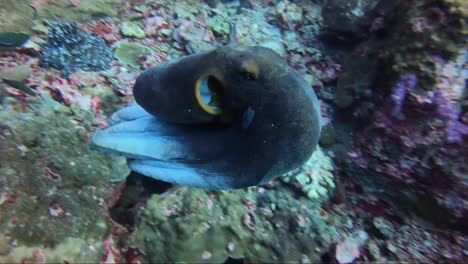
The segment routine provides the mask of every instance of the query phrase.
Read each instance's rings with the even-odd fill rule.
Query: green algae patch
[[[35,17],[34,9],[30,6],[29,1],[25,0],[2,0],[0,6],[0,32],[11,32],[24,33],[28,34],[31,33],[33,25],[33,21]]]
[[[145,38],[145,33],[142,27],[141,23],[140,23],[133,21],[126,21],[122,23],[122,25],[121,30],[123,35],[127,37],[141,38]]]
[[[78,22],[88,22],[91,20],[104,17],[113,17],[117,15],[116,8],[121,5],[121,0],[81,0],[78,5],[74,5],[68,0],[54,0],[38,6],[37,5],[36,9],[40,18],[55,20],[59,19],[60,20]]]
[[[226,35],[230,34],[231,30],[231,26],[229,21],[228,21],[223,17],[218,15],[216,16],[210,17],[206,22],[208,27],[213,30],[216,34],[221,35]]]
[[[88,241],[75,238],[68,238],[53,249],[49,248],[20,246],[13,249],[8,255],[4,256],[0,255],[0,262],[5,263],[18,263],[25,262],[25,260],[29,260],[33,263],[97,263],[101,261],[104,253],[103,242]]]
[[[136,247],[143,253],[144,261],[151,262],[177,262],[222,263],[230,256],[234,258],[244,258],[249,262],[255,263],[262,262],[298,262],[305,259],[315,262],[320,260],[321,250],[325,250],[332,242],[327,234],[333,234],[333,230],[327,226],[324,218],[320,217],[319,203],[312,203],[304,197],[295,197],[293,192],[282,186],[268,190],[255,187],[241,190],[227,191],[207,191],[182,187],[175,187],[161,195],[154,195],[148,200],[146,211],[139,217],[136,229],[131,238],[131,245]],[[318,245],[316,239],[321,240],[322,244]]]
[[[122,41],[122,42],[117,43],[114,55],[119,61],[123,63],[128,64],[135,67],[140,65],[140,58],[147,55],[148,54],[153,53],[151,49],[141,44],[132,42]]]
[[[4,69],[3,71],[0,71],[0,79],[5,79],[17,81],[23,81],[31,75],[32,71],[31,67],[27,65],[20,65],[22,66],[18,66]]]
[[[0,173],[1,197],[5,200],[0,205],[0,235],[6,235],[19,246],[30,247],[40,246],[53,250],[68,238],[75,238],[83,240],[101,240],[108,234],[110,226],[106,218],[108,214],[106,204],[112,196],[115,187],[109,180],[117,178],[123,178],[129,173],[124,159],[105,156],[90,150],[86,143],[89,130],[93,121],[92,114],[84,110],[74,115],[73,111],[45,96],[40,102],[31,102],[28,109],[23,112],[17,112],[18,106],[5,104],[0,112],[0,122],[4,128],[0,145],[0,159],[2,163]]]

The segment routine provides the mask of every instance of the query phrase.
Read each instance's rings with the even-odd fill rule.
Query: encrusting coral
[[[294,185],[303,191],[307,197],[311,199],[326,198],[331,189],[335,187],[333,180],[333,173],[334,167],[332,159],[323,151],[321,147],[317,146],[317,148],[313,154],[307,162],[299,168],[288,173],[281,178],[284,182]]]

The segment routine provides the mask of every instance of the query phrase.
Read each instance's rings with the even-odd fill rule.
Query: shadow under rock
[[[118,201],[116,203],[110,210],[110,215],[113,220],[122,225],[132,230],[135,225],[136,216],[140,213],[145,206],[148,199],[154,194],[162,194],[172,186],[172,184],[147,177],[133,171],[127,178],[125,184]]]

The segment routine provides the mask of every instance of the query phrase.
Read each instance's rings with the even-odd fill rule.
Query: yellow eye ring
[[[220,115],[223,111],[219,108],[220,98],[220,94],[222,86],[214,77],[210,76],[203,76],[196,81],[195,88],[195,95],[198,103],[203,110],[208,113],[214,115]]]

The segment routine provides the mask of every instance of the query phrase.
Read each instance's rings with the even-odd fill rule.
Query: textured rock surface
[[[0,27],[30,33],[30,41],[21,50],[0,53],[0,76],[9,76],[30,86],[38,96],[30,96],[5,84],[0,84],[0,256],[0,262],[17,263],[45,262],[64,263],[102,262],[117,263],[166,262],[180,260],[191,262],[223,262],[228,256],[245,259],[246,263],[271,262],[331,263],[340,262],[373,262],[466,263],[466,177],[466,139],[461,124],[467,124],[466,55],[458,57],[461,37],[466,33],[466,1],[456,0],[392,1],[315,1],[305,0],[291,1],[109,0],[0,0]],[[322,132],[321,146],[326,160],[333,158],[333,171],[313,163],[301,172],[325,170],[326,176],[333,176],[334,189],[326,188],[331,199],[309,199],[299,181],[292,185],[277,180],[262,187],[230,192],[210,192],[165,185],[147,178],[139,183],[133,174],[123,183],[111,184],[108,180],[124,176],[127,171],[124,161],[90,152],[86,146],[86,135],[96,127],[106,127],[105,117],[131,102],[133,82],[141,71],[158,63],[225,44],[234,40],[246,45],[263,45],[274,48],[309,82],[321,100],[325,128]],[[66,78],[60,77],[57,71],[42,68],[37,53],[47,40],[47,24],[56,19],[77,21],[80,30],[103,39],[113,48],[129,41],[153,51],[132,54],[136,68],[113,57],[110,70],[96,72],[77,71]],[[122,36],[122,21],[135,21],[145,32],[145,39]],[[34,32],[29,31],[34,16],[29,4],[34,5],[40,17],[34,20]],[[236,24],[237,34],[233,40],[228,24]],[[418,85],[406,85],[408,76],[415,76]],[[341,59],[350,50],[355,50],[347,63]],[[310,180],[308,173],[298,173],[299,179]],[[366,39],[356,47],[356,40]],[[146,210],[146,199],[152,195]]]
[[[140,65],[140,59],[150,54],[152,54],[152,50],[149,48],[145,46],[138,43],[134,43],[125,41],[122,41],[116,44],[115,54],[115,57],[121,62],[135,67]]]
[[[161,195],[154,195],[148,201],[147,208],[141,217],[134,233],[131,238],[131,245],[137,247],[144,252],[146,257],[145,261],[154,262],[178,262],[183,261],[209,263],[225,261],[229,256],[236,258],[243,258],[252,263],[265,262],[283,263],[287,261],[298,261],[307,257],[312,263],[320,260],[320,252],[330,245],[334,228],[326,225],[326,218],[321,217],[318,203],[312,203],[303,197],[294,198],[292,193],[284,187],[277,188],[268,190],[253,188],[242,190],[219,192],[206,192],[201,190],[178,187],[172,189]]]
[[[135,22],[134,22],[127,21],[122,23],[122,34],[127,37],[141,38],[145,38],[145,33],[140,24]]]
[[[78,5],[73,5],[70,0],[55,0],[53,1],[49,1],[36,7],[39,17],[42,18],[54,20],[60,20],[78,22],[87,22],[93,19],[111,16],[115,16],[118,14],[117,7],[121,5],[121,0],[84,0],[76,1]],[[35,2],[41,2],[40,0]]]
[[[280,179],[302,190],[306,196],[313,200],[318,198],[327,199],[329,193],[335,186],[333,179],[333,175],[334,165],[332,160],[327,153],[322,150],[318,145],[317,148],[309,160],[299,168],[290,172]]]
[[[375,15],[374,9],[379,1],[367,0],[329,0],[324,2],[322,14],[324,25],[322,30],[322,34],[331,38],[346,42],[354,42],[367,36],[370,27]]]
[[[466,79],[466,74],[463,68],[466,63],[464,47],[466,4],[461,1],[428,1],[400,2],[396,9],[382,18],[385,22],[368,41],[359,44],[349,59],[337,83],[335,102],[337,106],[347,109],[346,114],[363,123],[362,129],[357,129],[354,142],[355,148],[347,154],[351,165],[347,170],[348,174],[357,178],[363,185],[386,189],[385,193],[404,204],[414,212],[439,225],[466,229],[466,220],[468,216],[466,195],[467,178],[463,175],[466,170],[466,144],[468,132],[467,114],[463,104],[467,104],[462,92]],[[363,173],[371,177],[364,178]]]
[[[10,260],[16,256],[26,257],[34,248],[39,247],[51,253],[49,261],[77,260],[101,254],[96,252],[84,252],[85,256],[80,256],[80,252],[71,247],[68,239],[75,238],[80,242],[75,246],[84,249],[83,240],[97,247],[105,235],[109,233],[110,226],[106,218],[108,214],[106,205],[112,195],[113,187],[109,180],[125,177],[128,172],[124,159],[110,157],[90,151],[85,144],[88,131],[93,119],[89,112],[83,112],[74,119],[70,119],[72,111],[49,98],[40,103],[31,103],[31,110],[20,113],[13,112],[15,106],[4,105],[5,108],[0,111],[0,121],[3,127],[0,145],[0,159],[2,163],[0,169],[0,184],[1,188],[0,199],[0,234],[7,237],[9,242],[4,252],[9,253],[16,246],[10,255],[4,256],[0,255],[0,259]],[[62,254],[63,259],[57,258]]]
[[[32,8],[27,0],[2,0],[0,7],[0,32],[11,32],[26,33],[30,33],[33,25],[33,21],[35,17],[34,9]]]
[[[42,60],[43,67],[52,67],[60,70],[63,76],[67,77],[72,73],[80,69],[87,71],[99,71],[109,68],[113,56],[112,51],[106,44],[104,39],[82,32],[75,23],[63,22],[64,23],[54,22],[51,26],[50,32],[47,43],[41,46]]]
[[[463,47],[463,38],[466,34],[466,27],[463,17],[463,1],[434,1],[428,0],[413,3],[409,2],[402,2],[389,13],[382,17],[381,28],[377,28],[369,40],[359,44],[345,65],[344,70],[338,81],[335,101],[338,107],[346,108],[353,104],[356,116],[369,119],[368,112],[372,112],[388,93],[392,82],[396,81],[401,74],[412,73],[416,74],[419,80],[418,90],[432,90],[436,83],[439,70],[437,66],[441,63],[437,58],[447,60],[456,58]]]

